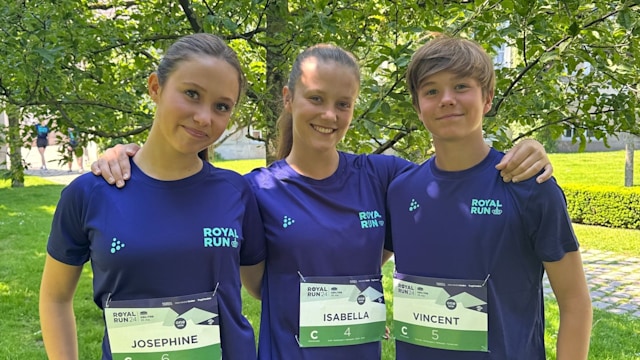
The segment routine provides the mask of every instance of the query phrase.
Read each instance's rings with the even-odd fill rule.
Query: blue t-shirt
[[[440,171],[435,164],[435,157],[416,168],[400,176],[391,184],[387,199],[390,215],[396,270],[404,274],[447,279],[482,280],[488,278],[488,352],[440,350],[396,341],[397,360],[425,359],[458,360],[502,359],[545,359],[543,294],[542,289],[543,263],[561,260],[567,252],[577,251],[578,246],[567,211],[564,195],[554,179],[538,185],[533,178],[517,183],[504,183],[495,167],[504,154],[492,149],[488,156],[479,164],[467,170],[456,172]]]
[[[317,359],[380,359],[380,342],[340,347],[324,347],[300,348],[296,340],[299,330],[299,288],[300,276],[339,276],[380,274],[382,252],[386,234],[385,196],[388,186],[393,178],[414,164],[396,157],[383,155],[358,155],[339,153],[340,160],[338,168],[334,174],[324,180],[315,180],[298,174],[283,160],[277,161],[267,168],[257,169],[246,175],[254,188],[264,223],[268,254],[262,292],[262,312],[259,341],[259,359],[264,360],[294,359],[298,360]]]
[[[42,139],[47,139],[49,131],[49,128],[46,126],[37,124],[35,125],[37,136],[37,138]]]
[[[70,130],[68,130],[69,144],[71,147],[75,147],[79,144],[78,143],[76,136],[74,132]]]
[[[266,252],[263,227],[254,194],[246,180],[232,171],[216,168],[206,162],[199,173],[184,179],[175,181],[159,181],[146,175],[131,160],[132,176],[125,188],[119,189],[90,174],[81,175],[63,190],[54,216],[47,249],[52,257],[66,264],[79,266],[90,260],[94,275],[93,286],[95,303],[102,309],[110,293],[112,301],[180,296],[212,291],[217,287],[222,352],[226,359],[256,359],[255,339],[252,328],[241,312],[239,265],[255,265],[264,259]],[[111,359],[106,331],[103,343],[103,359]]]

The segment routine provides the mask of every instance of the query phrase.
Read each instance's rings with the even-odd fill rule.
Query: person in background
[[[80,143],[80,140],[73,127],[68,127],[68,138],[67,151],[69,159],[68,164],[68,172],[73,172],[72,167],[73,161],[74,155],[78,166],[78,172],[80,173],[84,172],[83,164],[84,148]]]
[[[36,140],[36,144],[41,158],[41,170],[47,170],[45,155],[45,151],[48,144],[48,136],[50,131],[49,127],[44,124],[45,123],[40,122],[35,124],[36,136],[37,136]]]
[[[254,329],[242,314],[240,273],[264,260],[266,251],[262,223],[254,194],[246,180],[235,172],[216,168],[208,162],[207,148],[223,133],[245,86],[245,79],[235,52],[217,36],[200,33],[180,38],[166,51],[156,71],[148,77],[148,92],[156,107],[154,122],[146,142],[130,163],[134,176],[127,189],[117,189],[90,174],[81,175],[63,190],[53,219],[40,291],[40,313],[44,345],[49,359],[79,359],[72,299],[84,264],[90,260],[93,273],[94,302],[104,312],[105,328],[101,359],[146,357],[173,354],[185,358],[256,360]]]
[[[559,305],[560,322],[556,345],[558,359],[587,359],[592,318],[591,302],[577,242],[567,210],[564,194],[554,179],[538,185],[532,178],[511,184],[503,181],[494,169],[506,156],[485,143],[482,130],[483,117],[491,108],[495,85],[494,63],[480,45],[469,40],[441,35],[426,43],[413,55],[406,76],[413,103],[419,117],[432,136],[435,153],[429,160],[394,179],[387,194],[392,246],[395,257],[394,292],[394,330],[396,337],[397,360],[430,359],[453,360],[497,359],[545,360],[543,278],[545,271]]]
[[[392,255],[382,247],[387,237],[385,199],[388,186],[392,179],[416,165],[397,157],[386,155],[349,154],[336,149],[349,128],[360,85],[360,72],[357,60],[352,54],[336,46],[319,43],[303,51],[295,60],[287,84],[282,91],[284,109],[278,121],[279,139],[277,161],[266,168],[257,169],[246,175],[256,194],[263,219],[268,253],[263,272],[259,265],[246,274],[249,294],[262,300],[258,356],[260,360],[281,359],[381,359],[381,340],[385,335],[385,309],[381,278],[381,264]],[[546,166],[548,170],[540,179],[550,176],[551,168],[540,144],[534,141],[524,141],[516,147],[500,166],[518,170],[512,176],[530,177]],[[91,168],[110,182],[124,187],[120,173],[130,174],[127,156],[136,150],[135,144],[111,149]],[[534,164],[533,168],[517,166],[523,162]]]

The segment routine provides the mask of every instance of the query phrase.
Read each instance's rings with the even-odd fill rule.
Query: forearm
[[[557,360],[586,360],[588,355],[592,321],[592,310],[590,298],[587,297],[582,299],[577,299],[564,306],[560,307],[560,324],[556,349],[557,353]]]
[[[51,360],[77,360],[79,356],[78,351],[76,325],[73,310],[72,302],[65,302],[41,301],[40,306],[40,315],[43,340],[48,358]]]

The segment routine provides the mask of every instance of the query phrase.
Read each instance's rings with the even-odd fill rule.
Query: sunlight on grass
[[[214,166],[235,171],[241,174],[245,174],[256,168],[264,167],[266,163],[264,159],[249,159],[247,160],[226,160],[214,162]]]
[[[600,152],[568,153],[560,153],[548,154],[554,168],[554,176],[560,185],[569,184],[601,185],[624,186],[625,156],[625,150],[620,151]],[[640,150],[634,151],[634,167],[635,173],[633,185],[640,186],[640,167]]]
[[[597,226],[577,224],[573,224],[574,231],[582,248],[614,252],[621,254],[640,258],[640,230],[610,228]]]
[[[90,279],[93,279],[93,275],[90,263],[86,263],[82,270],[82,276],[85,276]]]
[[[41,210],[42,210],[52,215],[52,217],[55,211],[56,207],[57,206],[41,206],[37,208]]]
[[[25,187],[35,186],[48,185],[57,185],[57,183],[51,181],[41,177],[35,176],[25,175]],[[11,182],[10,180],[6,180],[0,179],[0,189],[5,188],[11,188]]]

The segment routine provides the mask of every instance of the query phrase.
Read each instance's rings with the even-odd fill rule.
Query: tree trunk
[[[625,162],[625,187],[633,187],[634,160],[634,152],[635,148],[634,143],[634,136],[631,134],[626,135],[625,146],[626,151]]]
[[[282,108],[281,97],[282,99],[281,91],[286,82],[286,74],[283,73],[282,66],[288,59],[283,53],[286,44],[282,41],[282,36],[286,31],[287,24],[284,17],[288,11],[288,2],[287,0],[269,2],[266,13],[267,24],[266,29],[266,87],[268,94],[265,98],[265,118],[267,126],[266,131],[262,133],[265,139],[266,161],[267,166],[276,160],[277,138],[277,119]]]
[[[11,187],[14,188],[24,187],[24,169],[21,151],[23,143],[23,139],[21,135],[20,120],[19,112],[9,107],[6,110],[9,124],[7,138],[10,163],[9,175],[11,180]]]

